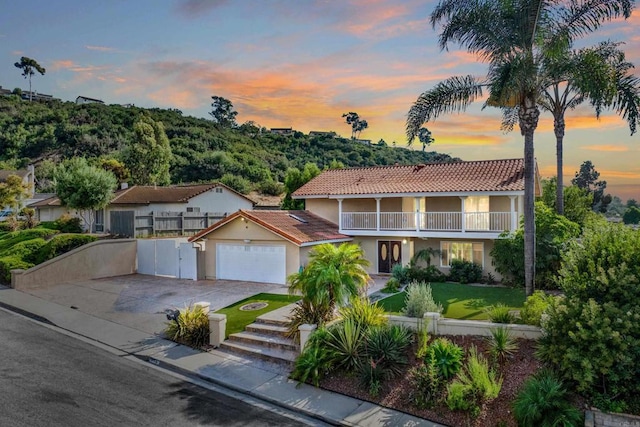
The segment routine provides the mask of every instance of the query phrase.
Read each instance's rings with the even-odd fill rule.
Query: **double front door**
[[[378,273],[391,273],[393,266],[401,263],[402,257],[402,241],[378,241]]]

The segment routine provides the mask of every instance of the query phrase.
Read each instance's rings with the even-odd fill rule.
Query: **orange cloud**
[[[62,69],[68,69],[73,67],[77,65],[71,60],[55,60],[57,61],[53,61],[52,65],[50,67],[52,71],[56,71]]]
[[[606,145],[607,144],[603,145],[595,145],[583,146],[580,148],[587,150],[595,151],[614,152],[625,152],[629,151],[629,148],[625,146],[621,145],[614,145],[610,144]]]

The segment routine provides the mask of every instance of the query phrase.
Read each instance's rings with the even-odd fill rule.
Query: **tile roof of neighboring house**
[[[0,170],[0,182],[5,182],[9,175],[16,175],[20,177],[20,178],[24,178],[30,171],[27,169],[21,169],[19,170]]]
[[[148,205],[152,203],[187,203],[189,199],[204,193],[216,187],[222,187],[254,204],[254,201],[221,183],[208,184],[177,186],[158,187],[150,186],[132,186],[126,189],[116,191],[110,205]],[[56,197],[55,197],[31,204],[32,207],[60,206],[60,200]]]
[[[245,218],[279,235],[285,239],[299,246],[328,241],[349,241],[353,239],[349,236],[339,233],[337,225],[308,211],[300,210],[285,211],[281,210],[256,210],[252,211],[240,210],[221,220],[215,224],[191,237],[188,241],[195,241],[203,238],[210,233],[239,217]]]
[[[33,208],[38,207],[42,207],[61,206],[60,200],[55,196],[51,196],[51,197],[43,199],[31,203],[27,206]]]
[[[335,169],[325,171],[297,190],[293,194],[293,198],[303,198],[313,196],[364,195],[414,193],[446,193],[494,191],[524,191],[524,159],[508,159],[502,160],[474,161],[412,165]],[[536,181],[536,193],[539,193],[539,186]]]

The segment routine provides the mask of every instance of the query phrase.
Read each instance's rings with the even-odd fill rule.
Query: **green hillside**
[[[326,137],[310,137],[299,132],[292,136],[273,135],[247,123],[234,129],[219,127],[210,120],[185,116],[177,109],[151,109],[95,104],[77,105],[71,102],[52,101],[45,103],[24,101],[12,96],[0,98],[0,160],[4,167],[22,167],[31,162],[39,164],[48,159],[55,162],[75,156],[120,159],[121,150],[131,143],[134,123],[143,114],[148,114],[152,119],[163,123],[173,154],[170,171],[172,183],[200,182],[218,180],[226,174],[245,178],[254,189],[266,188],[268,183],[283,182],[287,169],[293,167],[302,169],[307,162],[314,162],[322,169],[334,160],[343,163],[346,167],[396,164],[412,164],[452,160],[448,155],[391,147],[359,144],[347,139]]]

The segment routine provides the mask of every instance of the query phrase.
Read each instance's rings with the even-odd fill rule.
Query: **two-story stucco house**
[[[395,263],[407,264],[414,253],[429,246],[442,252],[437,265],[446,273],[453,259],[466,259],[482,265],[484,270],[495,275],[490,254],[494,242],[504,230],[516,230],[523,210],[524,184],[524,159],[497,160],[341,169],[327,170],[293,193],[293,199],[305,199],[307,210],[338,225],[339,232],[350,236],[363,247],[371,263],[369,273],[389,273]],[[539,179],[535,181],[536,194],[540,193]]]
[[[417,251],[429,247],[440,250],[442,255],[435,263],[446,274],[453,259],[466,259],[480,264],[486,272],[498,277],[493,268],[490,253],[495,241],[503,231],[517,229],[523,209],[524,185],[524,159],[510,159],[415,165],[338,169],[325,171],[293,193],[293,198],[306,200],[306,211],[277,211],[267,216],[249,212],[239,212],[197,234],[190,241],[206,241],[206,278],[222,278],[284,283],[286,277],[307,263],[308,252],[314,245],[326,242],[335,243],[349,241],[360,244],[371,264],[368,270],[369,274],[390,273],[394,263],[406,265]],[[299,232],[304,238],[295,239],[290,236]],[[536,179],[536,194],[540,193],[540,185]],[[235,252],[234,256],[228,256],[231,247]]]

